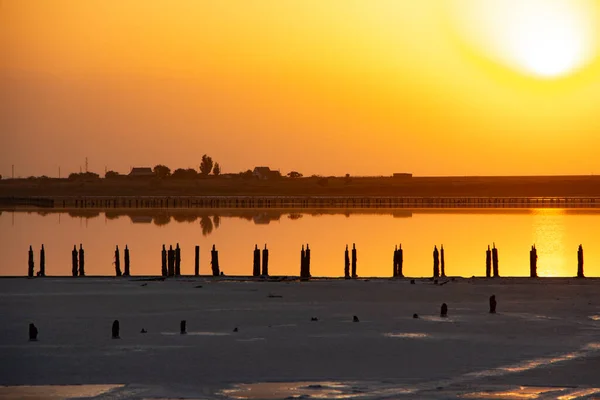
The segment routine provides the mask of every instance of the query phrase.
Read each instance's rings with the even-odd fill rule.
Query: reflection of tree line
[[[307,215],[315,217],[329,215],[344,215],[349,218],[351,214],[384,215],[391,215],[395,217],[412,217],[412,212],[408,210],[356,210],[324,209],[282,210],[260,209],[250,209],[244,210],[236,209],[172,210],[141,210],[137,209],[107,210],[95,210],[73,209],[65,212],[72,218],[80,218],[91,219],[100,217],[103,212],[106,219],[111,220],[127,217],[134,223],[152,223],[157,226],[164,226],[174,221],[178,223],[194,223],[198,221],[204,235],[210,235],[214,230],[219,228],[223,218],[240,218],[258,225],[265,224],[285,218],[292,220],[297,220]],[[45,210],[34,211],[39,215],[44,216],[56,213],[63,213],[66,211],[51,211]],[[28,209],[28,213],[33,212]]]

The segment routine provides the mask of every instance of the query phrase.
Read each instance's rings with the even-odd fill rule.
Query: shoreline
[[[555,277],[539,277],[533,278],[526,276],[514,276],[491,278],[483,276],[464,277],[456,276],[450,276],[442,278],[422,277],[405,277],[401,278],[387,277],[360,277],[353,279],[347,279],[343,277],[313,277],[307,279],[296,276],[271,276],[267,277],[239,276],[221,276],[201,275],[197,276],[191,275],[181,275],[174,277],[167,277],[147,275],[116,276],[112,275],[90,275],[73,277],[69,275],[47,275],[43,277],[31,277],[15,275],[0,276],[0,280],[39,280],[50,281],[54,280],[91,281],[111,280],[137,282],[197,282],[201,281],[214,282],[240,282],[263,283],[287,283],[296,282],[300,283],[317,282],[335,282],[339,281],[358,282],[374,282],[405,283],[409,284],[412,279],[416,284],[423,283],[440,286],[451,282],[462,283],[515,283],[529,284],[537,282],[542,283],[557,283],[561,284],[586,283],[600,283],[600,277],[589,277],[579,278],[575,276]]]

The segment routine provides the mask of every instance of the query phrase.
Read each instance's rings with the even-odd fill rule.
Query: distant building
[[[412,174],[410,173],[393,173],[393,178],[405,179],[409,179],[412,178]]]
[[[146,177],[146,178],[155,176],[154,172],[153,172],[152,168],[148,167],[133,167],[131,171],[128,176],[131,177]]]
[[[252,174],[257,178],[263,180],[271,179],[281,177],[281,175],[280,171],[272,170],[268,167],[255,167]]]

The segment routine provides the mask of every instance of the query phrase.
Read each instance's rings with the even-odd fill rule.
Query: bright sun
[[[586,65],[596,56],[598,31],[598,9],[594,0],[455,0],[452,9],[457,29],[462,35],[464,40],[475,46],[489,57],[523,73],[546,79],[554,78],[566,75]]]

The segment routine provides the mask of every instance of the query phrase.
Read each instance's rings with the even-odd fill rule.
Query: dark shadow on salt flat
[[[224,336],[228,336],[232,334],[224,332],[203,331],[199,331],[193,332],[188,331],[185,335],[181,335],[181,333],[179,332],[161,332],[161,335],[172,336]]]

